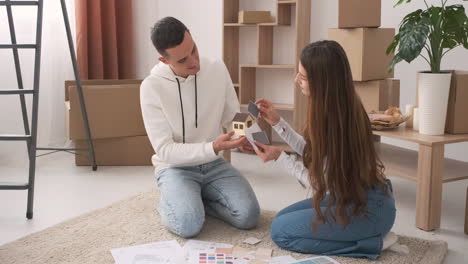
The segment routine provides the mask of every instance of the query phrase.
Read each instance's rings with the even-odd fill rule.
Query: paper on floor
[[[273,249],[267,248],[258,248],[256,251],[255,257],[257,261],[267,263],[271,260],[272,250]]]
[[[149,263],[158,264],[165,264],[170,263],[177,264],[181,264],[185,263],[182,249],[176,240],[172,240],[170,241],[158,242],[122,248],[111,249],[111,253],[116,263],[117,264],[130,264],[128,263],[137,264]]]
[[[282,256],[272,257],[272,258],[269,263],[272,264],[288,264],[292,263],[296,261],[296,259],[291,256],[287,255],[288,256]]]
[[[316,257],[305,259],[298,260],[294,262],[289,263],[291,264],[340,264],[340,263],[331,258],[324,256],[319,256],[317,257]]]
[[[252,245],[255,245],[261,242],[261,240],[257,238],[253,237],[250,237],[246,239],[242,242],[245,243]]]

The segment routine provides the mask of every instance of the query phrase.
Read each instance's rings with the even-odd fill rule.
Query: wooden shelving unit
[[[285,70],[291,70],[295,72],[291,77],[291,83],[294,83],[294,77],[298,69],[299,58],[301,50],[310,42],[310,22],[311,0],[272,0],[272,4],[276,6],[276,17],[275,21],[271,23],[249,24],[238,24],[239,0],[223,0],[223,59],[229,71],[241,104],[243,106],[256,99],[256,75],[257,69]],[[273,42],[274,28],[282,26],[291,26],[296,25],[295,37],[291,41],[291,45],[294,49],[294,64],[273,64],[273,57],[274,47]],[[239,44],[241,40],[239,33],[241,27],[256,27],[257,33],[257,51],[256,64],[239,64]],[[278,110],[293,112],[294,128],[298,131],[302,131],[306,116],[306,98],[304,98],[299,89],[294,89],[294,103],[290,105],[286,104],[275,104]],[[262,124],[271,140],[271,129]],[[295,11],[295,19],[293,22],[292,15]]]

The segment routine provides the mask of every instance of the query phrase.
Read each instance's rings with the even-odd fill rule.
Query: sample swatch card
[[[199,253],[198,256],[198,264],[234,264],[234,258],[232,255],[228,255],[220,253]]]
[[[258,107],[254,102],[250,101],[248,105],[248,112],[257,119],[259,115],[260,111]]]
[[[270,142],[267,135],[264,131],[260,131],[262,132],[256,132],[252,134],[253,139],[255,142],[259,142],[265,145],[269,145],[270,143]]]

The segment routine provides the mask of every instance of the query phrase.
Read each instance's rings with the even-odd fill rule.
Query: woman
[[[256,102],[260,109],[261,115],[292,148],[303,157],[303,162],[297,162],[276,147],[256,143],[260,149],[255,151],[265,162],[274,160],[296,177],[304,185],[312,189],[312,198],[298,202],[280,211],[272,223],[271,234],[273,241],[282,248],[300,253],[335,255],[376,259],[382,250],[396,242],[396,235],[389,232],[394,223],[396,210],[390,181],[384,175],[384,168],[375,151],[370,122],[359,98],[354,89],[353,80],[348,60],[342,47],[335,41],[322,41],[309,44],[303,49],[296,81],[303,94],[308,97],[307,121],[303,137],[296,133],[279,115],[271,103],[263,99]]]

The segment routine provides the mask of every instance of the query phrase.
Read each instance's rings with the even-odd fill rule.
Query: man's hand
[[[213,149],[216,154],[217,155],[220,151],[230,149],[238,148],[244,144],[248,140],[244,137],[240,137],[237,139],[231,139],[234,134],[234,131],[230,131],[229,133],[219,136],[213,143]]]
[[[280,148],[263,144],[258,142],[255,142],[255,144],[259,147],[257,151],[256,149],[255,151],[260,158],[265,162],[272,161],[270,160],[274,160],[276,161],[280,155],[281,155],[282,151]]]

